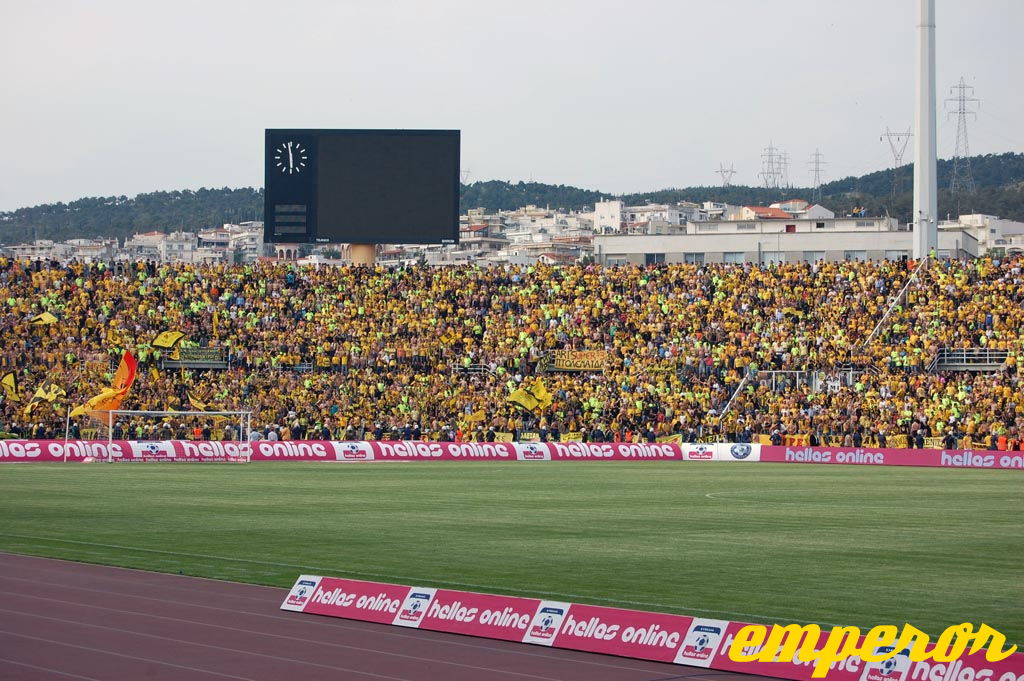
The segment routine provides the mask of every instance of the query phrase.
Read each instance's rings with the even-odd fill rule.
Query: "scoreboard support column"
[[[350,244],[350,257],[353,265],[373,266],[375,264],[376,248],[374,244]]]

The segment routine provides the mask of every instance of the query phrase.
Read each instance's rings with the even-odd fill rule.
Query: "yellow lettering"
[[[860,630],[856,627],[834,627],[830,633],[821,651],[814,656],[817,658],[811,678],[824,678],[833,663],[844,659],[858,652],[858,642],[860,638]],[[812,661],[801,656],[801,661],[807,662]]]
[[[824,678],[833,664],[856,654],[866,662],[882,662],[905,650],[912,662],[921,662],[932,660],[939,662],[952,662],[963,656],[969,644],[971,655],[981,650],[987,641],[991,642],[984,654],[988,662],[998,662],[1017,652],[1019,646],[1013,645],[1003,651],[1006,640],[1005,635],[983,623],[975,633],[970,622],[948,627],[941,635],[933,648],[928,650],[929,636],[910,624],[905,624],[902,630],[890,625],[876,626],[867,632],[862,644],[860,630],[856,627],[833,627],[820,651],[816,650],[822,632],[818,625],[773,625],[770,631],[763,625],[746,625],[738,631],[729,648],[728,657],[735,662],[793,662],[814,663],[812,678]],[[745,654],[743,650],[762,646],[759,652]],[[889,653],[874,652],[881,648],[890,648]]]
[[[905,650],[910,646],[909,659],[916,662],[929,660],[929,653],[925,650],[929,642],[928,634],[909,624],[905,624],[896,643],[895,650],[897,652]]]
[[[858,651],[851,651],[851,654],[857,654],[866,662],[879,662],[894,656],[898,650],[894,648],[891,652],[875,654],[874,649],[881,647],[888,647],[893,645],[897,638],[899,629],[895,626],[887,625],[883,626],[877,626],[868,631]]]
[[[963,623],[959,625],[950,626],[942,632],[930,654],[931,659],[938,662],[950,662],[959,658],[966,651],[968,642],[973,638],[972,626],[968,623]]]
[[[799,648],[799,660],[806,662],[814,660],[816,656],[815,646],[821,634],[821,630],[819,626],[811,624],[802,627],[794,624],[785,626],[773,625],[761,653],[756,659],[762,662],[771,662],[777,659],[784,660],[793,660]]]
[[[754,653],[749,655],[742,653],[743,649],[747,647],[755,647],[761,645],[764,641],[767,634],[767,627],[763,625],[748,625],[741,628],[737,633],[729,649],[728,655],[731,660],[737,662],[750,662],[757,661],[758,657],[758,653]]]
[[[978,632],[974,635],[974,639],[969,652],[973,654],[980,650],[987,639],[991,637],[991,643],[986,651],[985,657],[988,662],[997,662],[1003,660],[1017,651],[1017,647],[1015,644],[1006,650],[1002,650],[1002,646],[1006,643],[1006,639],[1004,635],[986,624],[982,623],[979,628]]]

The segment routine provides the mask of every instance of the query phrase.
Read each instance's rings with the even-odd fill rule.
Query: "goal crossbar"
[[[203,417],[210,418],[219,417],[226,418],[238,426],[237,436],[238,442],[243,443],[243,449],[249,451],[248,437],[251,430],[252,416],[253,412],[248,410],[214,411],[180,410],[107,410],[107,430],[108,452],[114,451],[112,446],[115,420],[120,416],[173,417]]]

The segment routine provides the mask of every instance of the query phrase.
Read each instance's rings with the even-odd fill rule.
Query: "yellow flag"
[[[46,325],[50,325],[55,323],[59,320],[55,316],[48,312],[44,312],[35,316],[30,319],[30,324],[39,326]]]
[[[85,414],[102,422],[107,423],[109,416],[106,412],[119,409],[133,384],[136,376],[137,368],[137,359],[129,352],[125,350],[114,376],[110,387],[104,388],[102,392],[70,412],[70,416],[79,416]]]
[[[128,392],[128,388],[117,389],[113,388],[105,388],[100,394],[88,400],[85,404],[75,408],[70,413],[70,417],[76,417],[87,414],[103,422],[107,421],[106,417],[98,413],[119,409],[124,398]]]
[[[18,386],[17,375],[13,370],[1,376],[0,379],[0,386],[1,384],[8,401],[15,402],[21,401],[18,392]]]
[[[164,349],[171,349],[186,335],[179,331],[169,331],[160,332],[152,342],[153,347]]]
[[[465,421],[468,423],[472,423],[486,420],[486,414],[484,410],[479,410],[465,417]]]
[[[198,411],[208,411],[208,405],[193,394],[192,392],[187,393],[189,402],[194,409]]]
[[[36,390],[33,396],[23,411],[25,416],[29,416],[36,407],[43,401],[51,403],[61,396],[66,395],[66,392],[55,383],[49,382],[42,385]]]
[[[194,395],[192,392],[187,393],[190,404],[195,411],[211,411],[211,408],[209,404],[204,402]],[[219,423],[228,419],[227,417],[221,416],[211,416],[211,418],[214,423]]]
[[[156,367],[151,367],[149,373],[152,380],[155,381],[159,380],[160,375],[158,369],[154,368]]]
[[[51,402],[62,396],[66,396],[67,392],[55,383],[51,382],[49,384],[45,384],[41,389],[46,389],[43,397],[46,401]]]
[[[553,396],[549,393],[544,384],[542,379],[538,377],[530,390],[531,395],[538,401],[538,408],[543,409],[550,407],[553,401]]]
[[[532,411],[539,405],[539,401],[531,394],[525,390],[520,388],[511,393],[506,400],[528,411]]]

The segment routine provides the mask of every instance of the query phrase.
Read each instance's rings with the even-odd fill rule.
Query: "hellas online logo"
[[[983,623],[976,632],[969,622],[948,627],[940,636],[932,650],[926,650],[930,639],[926,633],[908,624],[901,631],[895,626],[877,626],[868,631],[861,642],[861,630],[856,627],[833,627],[819,650],[817,644],[822,640],[822,631],[818,625],[772,625],[771,630],[765,625],[746,625],[738,631],[728,651],[728,658],[736,662],[769,662],[798,660],[804,663],[814,662],[813,678],[824,678],[832,664],[855,655],[867,662],[882,662],[904,652],[913,663],[931,660],[938,662],[950,662],[958,659],[967,651],[972,654],[984,648],[986,642],[991,641],[984,655],[988,662],[1000,662],[1017,651],[1017,645],[1003,650],[1006,640],[1004,635]]]

